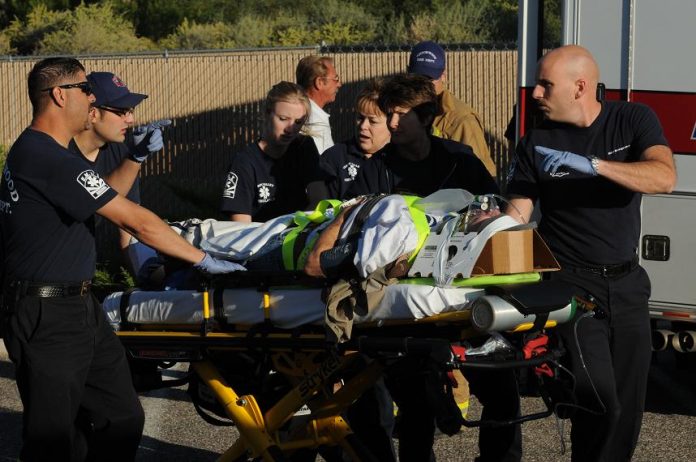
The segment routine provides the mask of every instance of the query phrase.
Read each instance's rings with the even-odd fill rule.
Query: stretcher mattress
[[[359,323],[398,319],[415,320],[442,313],[467,309],[473,301],[485,294],[484,289],[463,287],[436,287],[429,285],[407,284],[396,284],[387,287],[383,299],[376,308],[364,316],[356,315],[354,322]],[[128,297],[127,302],[122,305],[123,292],[111,294],[103,301],[103,308],[111,324],[117,331],[122,320],[122,313],[127,314],[127,321],[136,324],[200,324],[203,319],[203,293],[195,291],[162,291],[158,292],[134,291]],[[289,288],[270,290],[270,319],[273,325],[282,328],[293,328],[303,325],[323,322],[326,306],[321,297],[321,289]],[[214,293],[210,298],[211,317],[224,317],[228,323],[253,325],[264,322],[263,295],[258,290],[251,288],[224,289],[222,296],[222,313],[215,313]]]

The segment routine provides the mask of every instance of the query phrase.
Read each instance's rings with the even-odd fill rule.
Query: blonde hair
[[[309,99],[304,90],[298,85],[294,83],[285,81],[281,81],[273,86],[266,96],[265,105],[265,113],[267,117],[275,108],[276,103],[281,102],[290,102],[288,103],[299,102],[305,107],[307,118],[310,114],[311,108]]]

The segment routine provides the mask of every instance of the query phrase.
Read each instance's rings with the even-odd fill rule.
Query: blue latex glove
[[[543,156],[542,164],[541,164],[543,171],[554,175],[561,166],[565,166],[579,173],[591,176],[596,176],[597,172],[592,165],[590,158],[567,151],[561,151],[541,146],[535,146],[535,151]]]
[[[170,119],[162,119],[143,126],[136,127],[133,132],[133,143],[130,147],[130,153],[129,158],[134,161],[141,163],[146,160],[149,155],[159,151],[164,147],[162,132],[162,128],[168,126],[172,123]]]
[[[222,274],[237,271],[246,271],[246,268],[240,264],[225,260],[216,259],[206,252],[204,258],[198,263],[194,265],[194,268],[208,275]]]

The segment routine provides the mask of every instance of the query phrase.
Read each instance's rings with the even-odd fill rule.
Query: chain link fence
[[[406,71],[410,46],[370,46],[314,47],[175,52],[79,57],[88,71],[111,71],[120,76],[132,91],[148,94],[149,98],[136,109],[138,123],[164,118],[173,119],[173,124],[165,133],[165,150],[146,162],[141,173],[142,204],[168,219],[218,217],[218,206],[225,175],[232,153],[259,136],[264,97],[272,85],[282,80],[294,81],[296,63],[303,57],[313,53],[331,56],[343,83],[336,100],[329,108],[334,140],[343,141],[354,135],[354,100],[368,79]],[[498,167],[499,182],[507,168],[510,148],[504,134],[513,112],[516,94],[517,53],[514,45],[446,45],[448,86],[452,93],[473,107],[482,117],[491,154]],[[38,57],[16,58],[0,58],[0,144],[8,148],[21,131],[31,122],[31,108],[27,94],[26,76]]]

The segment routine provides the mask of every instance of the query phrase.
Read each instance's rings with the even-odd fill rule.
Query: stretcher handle
[[[538,366],[547,362],[554,362],[564,354],[564,349],[560,348],[556,349],[529,359],[509,360],[500,360],[496,361],[488,360],[479,360],[471,358],[468,358],[464,361],[457,361],[457,366],[461,368],[478,369],[505,369],[531,367]]]

